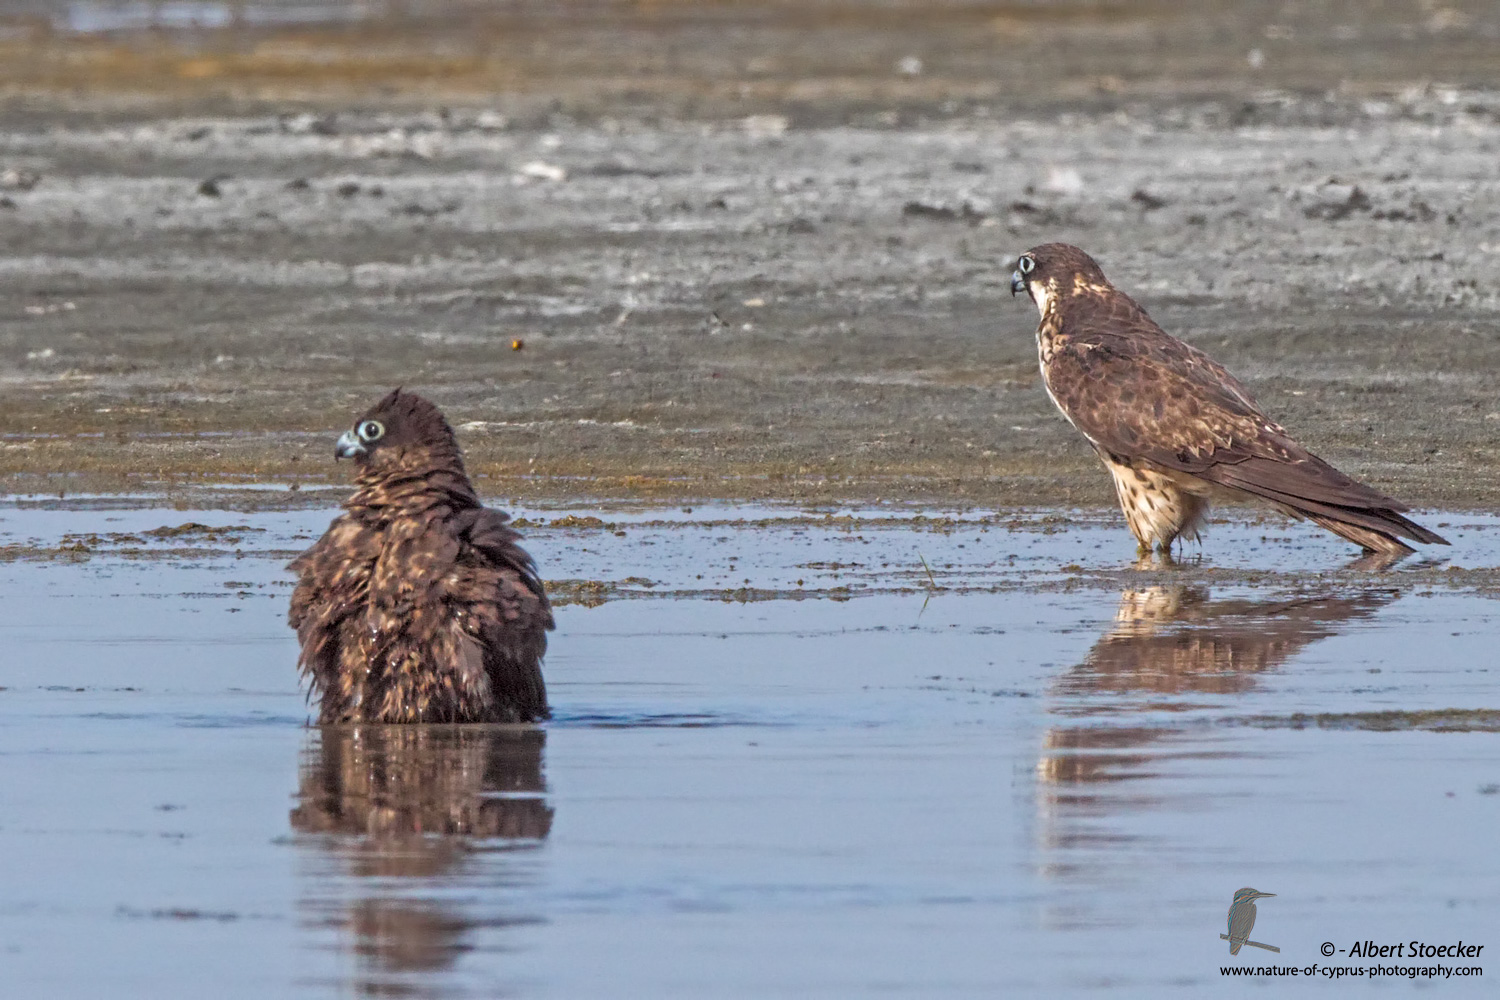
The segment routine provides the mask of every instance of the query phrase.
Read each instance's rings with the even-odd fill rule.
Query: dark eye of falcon
[[[1018,269],[1023,275],[1031,273],[1035,267],[1035,259],[1029,256],[1021,256],[1018,262]]]
[[[373,443],[385,435],[385,427],[381,422],[374,420],[367,420],[360,424],[356,431],[359,437],[367,443]]]

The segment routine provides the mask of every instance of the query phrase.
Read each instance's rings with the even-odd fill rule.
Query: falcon
[[[397,389],[383,398],[336,441],[335,458],[352,458],[357,468],[356,489],[322,538],[288,566],[298,577],[288,618],[301,643],[300,669],[320,703],[320,723],[373,722],[530,722],[549,716],[541,665],[554,616],[537,570],[503,512],[481,506],[464,468],[455,435],[437,407],[420,396]]]
[[[1123,511],[1143,557],[1155,549],[1167,554],[1176,539],[1197,539],[1213,499],[1253,497],[1294,517],[1306,519],[1358,545],[1384,563],[1413,552],[1401,539],[1448,545],[1442,537],[1401,515],[1410,508],[1343,474],[1304,448],[1264,412],[1246,388],[1210,357],[1165,333],[1134,300],[1111,285],[1097,263],[1077,246],[1051,242],[1021,254],[1011,280],[1012,295],[1025,291],[1040,312],[1037,341],[1044,387],[1065,418],[1089,440],[1110,473]]]

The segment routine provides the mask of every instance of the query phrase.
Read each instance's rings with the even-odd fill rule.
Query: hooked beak
[[[367,454],[367,450],[353,430],[348,430],[341,435],[336,444],[335,453],[336,461],[343,458],[355,458]]]
[[[1013,297],[1020,292],[1028,290],[1025,281],[1019,269],[1013,272],[1010,288]]]

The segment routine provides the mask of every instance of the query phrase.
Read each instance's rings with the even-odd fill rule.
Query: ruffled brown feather
[[[397,392],[371,410],[389,426],[387,450],[363,465],[355,492],[323,537],[288,567],[299,576],[289,616],[303,646],[299,665],[320,705],[320,722],[523,722],[546,718],[548,710],[541,666],[553,617],[543,584],[504,513],[481,506],[465,473],[452,432],[434,406],[411,394]]]

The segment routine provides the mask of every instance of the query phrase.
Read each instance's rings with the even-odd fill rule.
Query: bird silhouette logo
[[[1255,889],[1246,887],[1235,892],[1228,913],[1228,933],[1220,935],[1221,940],[1230,941],[1230,955],[1237,955],[1242,947],[1247,945],[1273,952],[1280,953],[1279,947],[1249,940],[1249,936],[1255,924],[1257,915],[1256,900],[1271,897],[1276,894],[1260,892]]]

